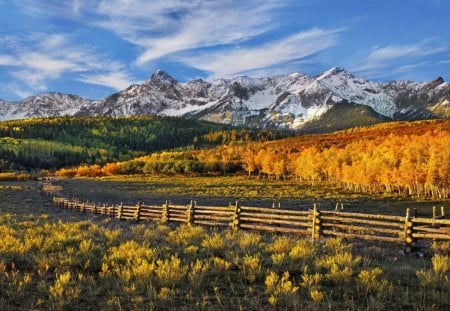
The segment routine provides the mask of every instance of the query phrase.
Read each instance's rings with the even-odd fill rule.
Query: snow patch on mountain
[[[215,122],[262,127],[300,128],[307,122],[318,119],[337,104],[342,102],[368,106],[381,116],[396,119],[416,118],[449,115],[450,85],[441,78],[428,82],[394,81],[387,83],[372,82],[355,76],[343,69],[334,67],[314,77],[297,73],[266,78],[237,77],[230,79],[217,79],[210,82],[199,79],[184,83],[180,83],[163,71],[159,70],[152,74],[150,79],[139,85],[131,85],[126,89],[102,99],[93,101],[76,96],[56,93],[44,94],[30,97],[18,102],[11,103],[0,100],[0,120],[67,115],[100,115],[121,116],[145,114],[156,114],[172,116],[190,116]]]

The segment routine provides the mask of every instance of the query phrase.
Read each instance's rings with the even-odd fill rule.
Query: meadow
[[[39,185],[35,182],[0,182],[0,310],[40,309],[57,310],[137,310],[285,310],[289,309],[310,310],[412,310],[447,310],[450,306],[450,261],[448,255],[448,244],[438,244],[418,255],[404,255],[397,246],[391,247],[384,243],[350,242],[339,239],[323,239],[315,242],[290,234],[263,234],[183,225],[179,226],[148,222],[130,222],[56,209],[51,206],[50,199],[39,192]],[[292,197],[291,207],[295,209],[294,200],[310,192],[306,200],[315,200],[319,197],[332,198],[305,186],[262,182],[257,180],[238,179],[225,185],[223,178],[186,179],[149,177],[143,180],[127,179],[77,179],[64,181],[65,188],[86,196],[100,196],[133,200],[171,196],[184,197],[201,193],[200,197],[227,201],[245,189],[249,200],[253,198],[255,203],[269,203],[276,193],[281,198],[285,193]],[[363,202],[358,194],[342,193],[342,199],[347,198]],[[403,199],[379,197],[380,205]]]
[[[96,178],[80,178],[62,179],[63,194],[68,197],[74,197],[84,201],[91,201],[112,204],[117,204],[121,202],[128,204],[134,204],[138,202],[152,204],[163,204],[167,199],[176,204],[187,204],[194,199],[199,205],[227,206],[237,200],[244,205],[262,207],[279,207],[288,209],[303,210],[311,209],[315,203],[320,210],[333,210],[337,203],[343,203],[345,211],[366,213],[387,214],[404,216],[407,208],[416,209],[420,216],[428,217],[432,215],[432,206],[443,207],[450,212],[450,200],[434,200],[430,198],[417,198],[404,195],[379,193],[366,194],[331,186],[327,183],[317,183],[313,186],[308,182],[259,179],[233,175],[229,176],[196,176],[174,175],[127,175]]]

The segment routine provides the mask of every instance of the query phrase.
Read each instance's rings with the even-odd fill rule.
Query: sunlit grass
[[[261,310],[273,309],[284,310],[331,310],[381,309],[446,310],[449,305],[449,258],[443,247],[436,246],[421,257],[401,254],[399,248],[390,248],[382,243],[366,244],[352,244],[341,239],[318,240],[314,242],[296,235],[266,234],[182,225],[178,226],[148,222],[133,223],[53,209],[46,198],[24,187],[3,187],[0,191],[3,199],[0,204],[0,310],[31,309],[52,310],[56,309],[137,310],[145,309],[226,310],[232,309]],[[21,201],[29,199],[29,203],[21,205]]]

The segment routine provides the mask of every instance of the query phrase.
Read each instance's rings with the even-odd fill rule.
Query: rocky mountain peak
[[[429,85],[433,88],[434,88],[446,82],[444,80],[442,77],[438,77],[438,78],[430,82],[429,81]]]
[[[177,82],[176,80],[167,73],[166,72],[161,70],[157,70],[156,72],[152,74],[150,81],[156,84],[176,84]]]
[[[333,67],[328,70],[324,72],[317,76],[316,77],[318,80],[321,79],[332,76],[341,76],[353,78],[354,76],[350,73],[344,69],[339,67]]]

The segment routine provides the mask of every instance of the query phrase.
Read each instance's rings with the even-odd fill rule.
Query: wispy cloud
[[[15,0],[20,2],[26,9],[34,14],[39,11],[43,14],[59,15],[63,14],[69,18],[79,18],[86,22],[113,32],[123,39],[138,47],[139,52],[135,60],[136,65],[142,65],[167,55],[200,48],[205,48],[229,45],[235,46],[254,38],[276,28],[280,25],[278,19],[277,10],[287,5],[289,1],[275,0],[230,0],[214,1],[194,0],[190,1],[180,0],[174,0],[152,1],[150,5],[147,0],[72,0],[60,5],[60,1],[50,0],[35,1],[29,0]]]
[[[435,41],[436,40],[425,40],[415,44],[403,45],[389,45],[381,47],[376,47],[371,50],[367,56],[357,61],[357,63],[353,63],[349,66],[350,70],[370,78],[380,78],[392,76],[402,73],[406,73],[415,69],[431,65],[427,60],[430,56],[449,51],[449,46]]]
[[[221,44],[235,43],[253,37],[277,26],[277,9],[287,5],[287,1],[277,0],[193,0],[189,1],[181,0],[155,0],[150,3],[146,0],[70,0],[62,2],[58,0],[15,0],[25,10],[32,14],[39,13],[48,15],[61,16],[68,18],[78,18],[85,22],[99,26],[114,32],[122,38],[145,49],[140,59],[144,62],[178,50]]]
[[[219,1],[212,5],[208,3],[192,10],[182,18],[178,22],[173,32],[152,40],[145,42],[139,42],[146,50],[137,58],[137,63],[144,63],[168,54],[185,50],[232,44],[237,44],[264,33],[276,26],[275,15],[272,11],[278,2],[269,1],[263,4],[253,1],[258,4],[254,6],[249,5],[244,1],[237,11],[234,1],[225,1],[218,6]]]
[[[11,76],[16,81],[20,81],[21,89],[17,86],[11,90],[19,96],[26,93],[47,91],[49,82],[60,78],[66,74],[73,74],[72,79],[84,82],[91,81],[95,84],[100,84],[115,89],[122,89],[128,85],[133,80],[127,73],[124,66],[119,62],[111,60],[107,57],[86,46],[78,46],[72,42],[72,36],[60,33],[54,34],[35,33],[27,36],[18,37],[14,38],[10,37],[1,44],[6,45],[9,53],[0,55],[0,66],[10,66],[9,71]],[[101,83],[95,83],[98,79],[99,74],[106,76]],[[106,78],[112,76],[119,79],[115,80]]]
[[[257,47],[241,48],[237,48],[230,51],[224,51],[213,53],[210,52],[193,56],[179,56],[179,61],[183,62],[193,67],[199,68],[210,73],[212,77],[229,77],[235,75],[244,73],[249,74],[254,71],[259,73],[263,70],[285,62],[303,59],[309,57],[330,47],[337,44],[338,35],[344,29],[331,30],[314,29],[297,33],[285,38],[261,45]],[[269,72],[274,72],[272,67]]]
[[[9,55],[0,55],[0,66],[13,66],[18,64],[18,63],[17,59],[13,56]]]
[[[106,73],[98,74],[92,74],[80,75],[78,80],[85,83],[90,84],[100,85],[114,88],[117,90],[121,90],[125,88],[130,85],[130,78],[126,73],[118,71],[114,71]]]
[[[20,99],[28,97],[34,95],[33,91],[24,88],[21,84],[15,82],[11,82],[4,85],[3,84],[0,88],[3,92],[8,93],[14,94],[20,98]]]

